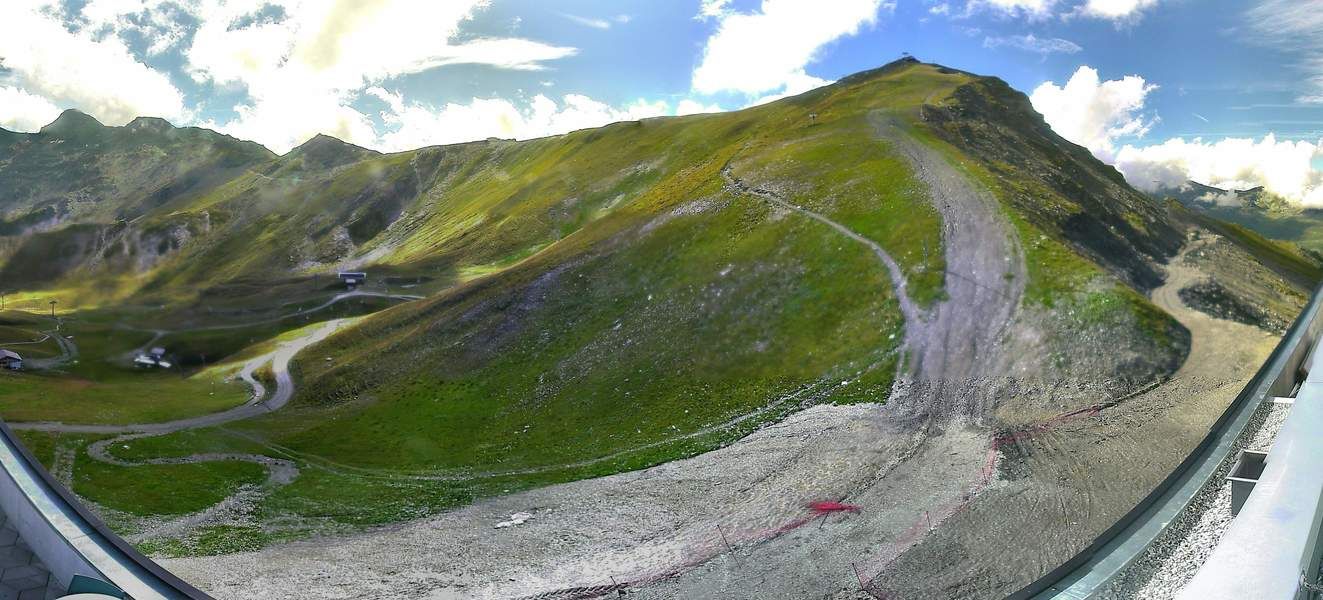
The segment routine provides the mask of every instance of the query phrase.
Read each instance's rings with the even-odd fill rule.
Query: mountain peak
[[[75,109],[66,109],[54,121],[40,129],[39,133],[46,134],[67,135],[100,130],[105,126],[92,116]]]
[[[306,165],[327,168],[355,162],[368,156],[379,155],[379,152],[358,146],[329,135],[319,133],[310,139],[287,153],[283,158],[302,158]]]
[[[899,58],[876,68],[859,72],[840,78],[837,83],[848,85],[876,78],[911,67],[926,64],[937,69],[947,71],[955,71],[944,66],[933,63],[925,63],[911,55],[906,54]]]
[[[137,117],[126,126],[126,129],[133,131],[150,131],[160,133],[171,131],[175,128],[170,122],[164,119],[155,117]]]
[[[346,150],[365,152],[374,152],[366,148],[361,147],[324,133],[318,133],[302,144],[293,149],[291,152],[306,152],[315,150],[332,148]]]

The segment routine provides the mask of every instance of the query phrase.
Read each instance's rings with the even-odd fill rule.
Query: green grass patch
[[[125,467],[101,463],[82,455],[74,466],[73,491],[83,497],[109,508],[141,516],[180,515],[202,510],[219,502],[233,493],[242,485],[258,485],[265,479],[266,471],[261,465],[239,461],[219,461],[172,465],[148,465]]]
[[[85,424],[122,424],[159,422],[218,412],[246,402],[250,396],[250,389],[240,382],[227,382],[216,378],[202,377],[181,378],[178,374],[143,372],[135,379],[123,378],[110,382],[100,382],[84,379],[24,372],[0,372],[0,414],[6,421],[55,421]]]

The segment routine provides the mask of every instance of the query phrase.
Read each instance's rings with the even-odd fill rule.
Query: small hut
[[[23,363],[22,357],[17,353],[7,349],[0,349],[0,368],[12,370],[18,370],[22,369]]]
[[[347,288],[352,289],[364,283],[367,277],[366,272],[339,272],[338,277],[341,282],[345,284]]]

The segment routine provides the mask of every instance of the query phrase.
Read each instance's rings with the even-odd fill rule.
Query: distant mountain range
[[[1267,191],[1262,186],[1241,190],[1226,190],[1189,180],[1183,186],[1162,188],[1152,193],[1155,198],[1172,198],[1189,208],[1225,221],[1242,225],[1268,238],[1299,245],[1303,249],[1317,253],[1323,253],[1323,210],[1302,207]]]

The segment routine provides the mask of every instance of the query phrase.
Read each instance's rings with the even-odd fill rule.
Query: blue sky
[[[319,132],[387,151],[494,136],[528,138],[643,116],[735,109],[808,89],[911,53],[921,59],[1001,78],[1028,94],[1058,132],[1119,167],[1135,185],[1178,184],[1188,178],[1228,187],[1263,185],[1300,203],[1323,204],[1319,142],[1323,135],[1323,0],[677,0],[365,0],[353,3],[288,0],[6,0],[0,8],[0,127],[31,132],[70,106],[117,126],[138,115],[162,116],[179,125],[201,125],[257,141],[281,153]]]

